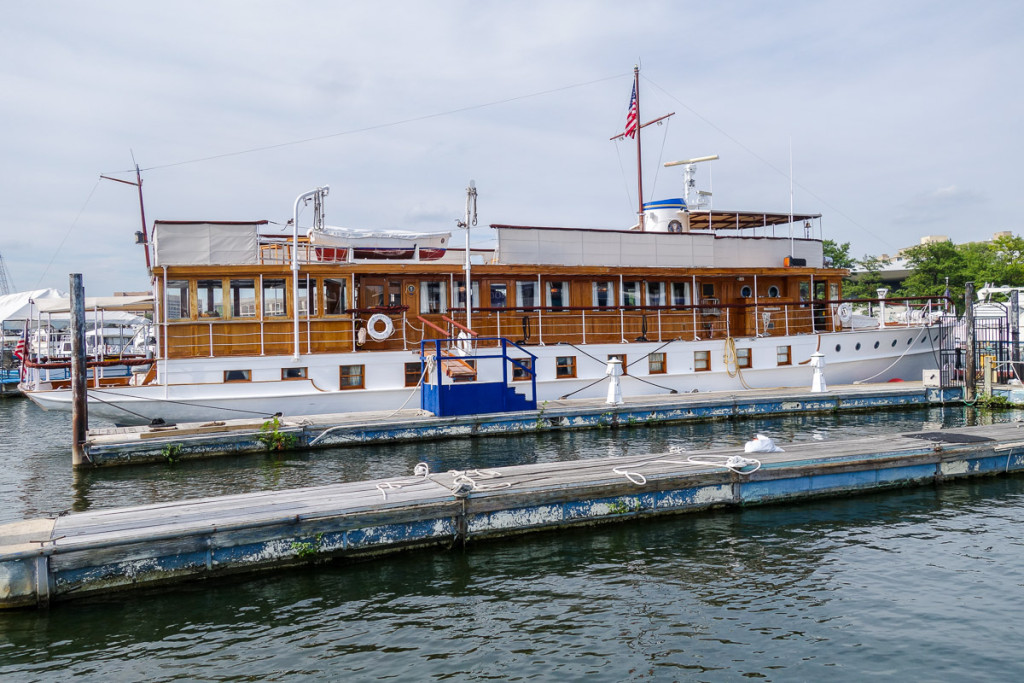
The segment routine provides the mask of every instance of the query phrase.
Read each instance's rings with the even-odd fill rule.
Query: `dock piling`
[[[74,467],[81,466],[85,461],[85,452],[84,445],[87,439],[88,423],[86,376],[87,372],[86,359],[86,349],[84,336],[85,320],[84,306],[85,302],[82,274],[69,274],[70,302],[70,325],[72,340],[71,374],[72,394],[72,462]]]

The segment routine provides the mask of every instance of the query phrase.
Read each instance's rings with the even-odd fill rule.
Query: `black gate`
[[[993,358],[997,372],[996,381],[1004,383],[1014,376],[1015,366],[1019,375],[1021,371],[1020,364],[1013,365],[1010,361],[1020,359],[1019,351],[1014,359],[1008,309],[1000,315],[976,315],[974,319],[974,336],[975,342],[974,365],[977,382],[983,381],[983,371],[988,356]],[[943,388],[964,386],[968,335],[965,316],[958,318],[952,315],[941,318],[940,351],[940,380]],[[989,304],[987,313],[992,310],[993,305]]]

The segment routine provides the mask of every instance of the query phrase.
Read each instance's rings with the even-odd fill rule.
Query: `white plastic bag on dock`
[[[785,452],[784,450],[776,445],[772,439],[761,434],[757,434],[755,439],[746,442],[744,450],[747,453]]]

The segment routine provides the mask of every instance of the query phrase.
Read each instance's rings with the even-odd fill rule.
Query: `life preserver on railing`
[[[839,304],[836,310],[836,318],[840,323],[844,325],[852,320],[852,306],[849,302],[844,302]]]
[[[394,331],[394,326],[392,321],[388,316],[378,313],[371,316],[366,326],[369,336],[377,341],[381,341],[390,337]],[[378,329],[379,323],[383,323],[383,329]]]

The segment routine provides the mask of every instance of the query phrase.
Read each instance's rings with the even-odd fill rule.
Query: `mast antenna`
[[[136,186],[138,190],[139,206],[140,210],[142,231],[136,234],[136,242],[144,246],[145,251],[147,271],[151,268],[150,250],[148,237],[148,233],[145,215],[142,188],[142,180],[139,165],[135,162],[136,181],[134,182],[107,176],[101,174],[99,178],[110,180],[121,183]]]

